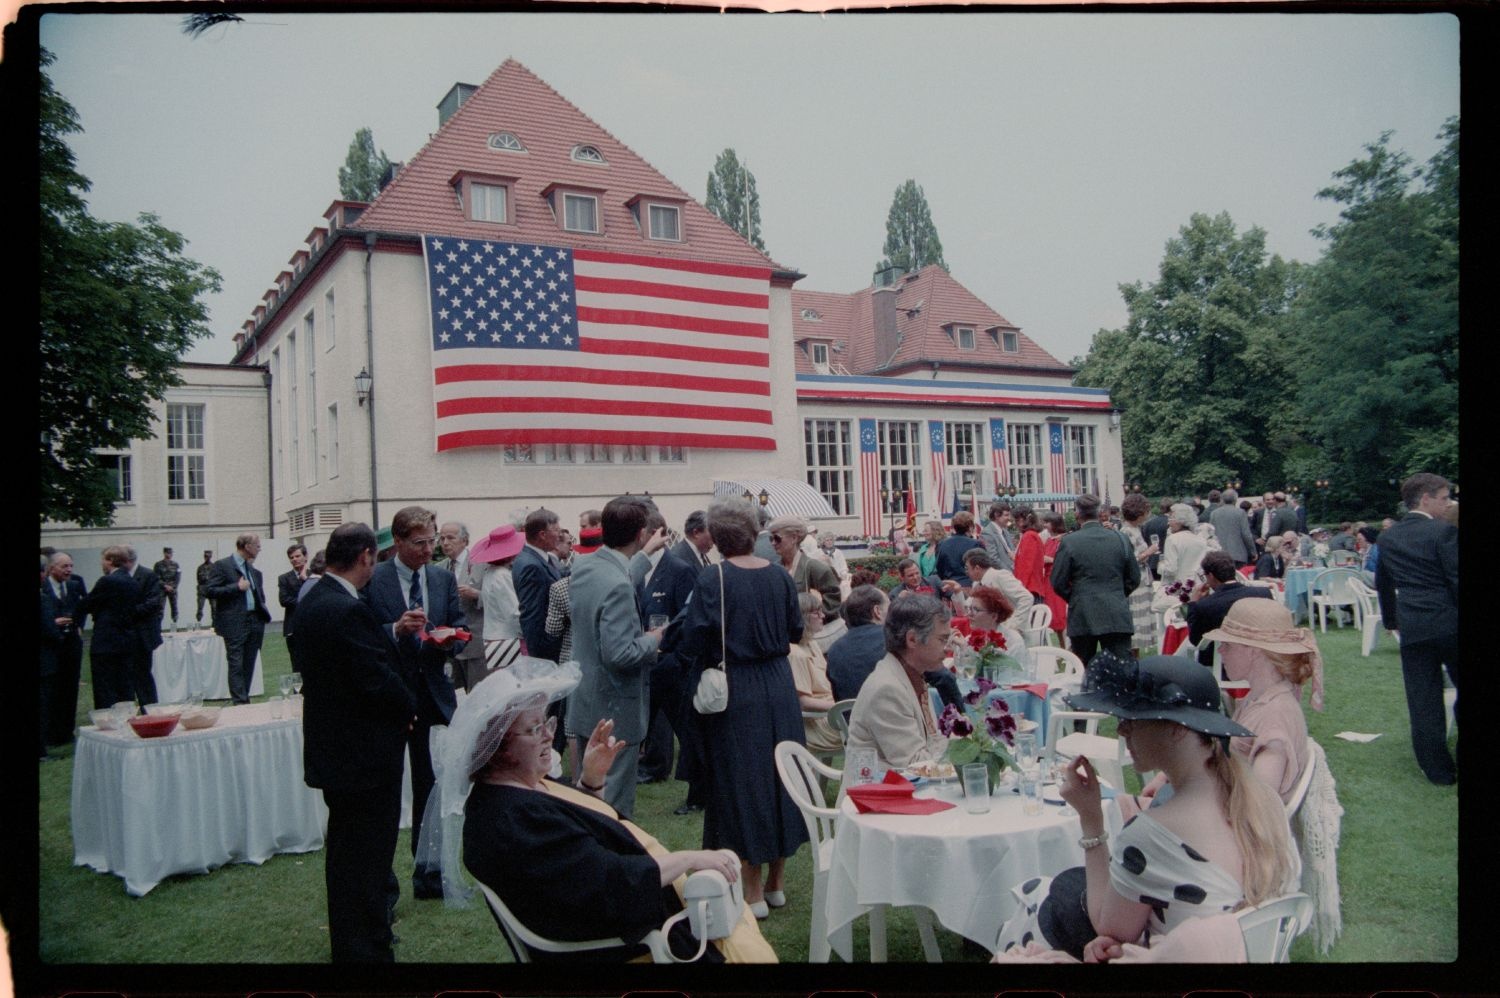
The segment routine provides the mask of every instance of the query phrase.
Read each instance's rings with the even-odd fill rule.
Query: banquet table
[[[969,814],[959,800],[954,808],[927,815],[861,814],[847,797],[842,801],[833,846],[826,907],[830,945],[846,961],[852,960],[852,921],[874,909],[892,906],[921,906],[931,910],[940,924],[986,947],[993,948],[1003,924],[1018,908],[1010,889],[1036,875],[1053,875],[1084,862],[1077,815],[1062,815],[1060,805],[1044,804],[1040,815],[1026,815],[1019,795],[1003,789],[993,796],[988,814]],[[1112,799],[1103,806],[1107,830],[1112,837],[1120,830],[1120,811]],[[883,960],[878,950],[871,959]]]
[[[1283,577],[1286,608],[1292,613],[1294,622],[1299,621],[1305,613],[1311,621],[1309,606],[1309,594],[1313,579],[1328,569],[1322,567],[1288,568]]]
[[[1027,718],[1037,723],[1036,733],[1039,747],[1043,744],[1047,730],[1052,698],[1050,694],[1057,690],[1075,693],[1079,691],[1080,682],[1076,679],[1069,680],[1060,675],[1047,679],[1033,679],[1018,670],[1000,674],[994,681],[999,684],[986,698],[987,704],[996,699],[1003,700],[1015,716]],[[929,688],[929,695],[935,716],[941,716],[944,705],[936,690]],[[960,678],[958,682],[960,692],[965,695],[977,689],[977,680]],[[1046,688],[1042,693],[1034,689],[1039,685]]]
[[[224,707],[214,727],[198,730],[176,729],[167,737],[143,739],[130,730],[103,731],[91,726],[80,729],[74,760],[71,807],[74,863],[122,877],[129,895],[143,896],[172,874],[206,872],[229,862],[261,863],[274,854],[310,852],[322,847],[327,814],[320,792],[303,783],[303,739],[301,718],[272,719],[268,703]]]
[[[182,702],[196,690],[207,700],[230,700],[227,671],[227,657],[223,639],[211,630],[164,632],[162,644],[154,651],[152,669],[159,701],[165,703]],[[258,654],[252,673],[249,692],[253,697],[265,692],[261,658]]]

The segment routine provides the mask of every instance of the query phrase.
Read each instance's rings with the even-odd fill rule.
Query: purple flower
[[[1013,744],[1013,735],[1016,728],[1015,719],[1008,713],[990,713],[986,715],[985,722],[987,731],[991,738],[1002,739],[1008,744]]]
[[[953,720],[951,736],[963,738],[971,735],[974,731],[974,726],[970,719],[965,715],[960,714]]]
[[[952,737],[955,721],[962,716],[958,708],[952,704],[948,704],[937,720],[938,728],[943,735]]]
[[[997,684],[985,677],[979,677],[977,681],[978,691],[981,696],[997,688]]]

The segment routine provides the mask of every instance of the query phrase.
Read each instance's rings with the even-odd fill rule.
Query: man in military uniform
[[[205,549],[203,562],[197,567],[196,576],[197,589],[196,594],[196,608],[195,617],[196,623],[200,628],[203,622],[202,613],[205,602],[209,604],[212,620],[213,601],[206,596],[205,588],[210,585],[213,571],[213,552]]]
[[[166,546],[163,550],[163,558],[153,565],[153,571],[161,583],[166,600],[170,608],[172,627],[176,629],[178,618],[178,591],[181,575],[180,565],[172,559],[173,549]]]

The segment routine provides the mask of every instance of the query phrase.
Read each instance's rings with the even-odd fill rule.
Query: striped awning
[[[1022,504],[1034,504],[1068,502],[1074,502],[1078,497],[1076,493],[1034,493],[1030,494],[1019,494],[1013,497],[1003,497],[1013,505]]]
[[[744,498],[747,491],[758,501],[759,494],[763,489],[768,495],[767,509],[774,516],[795,515],[810,519],[835,518],[839,516],[819,492],[803,481],[774,478],[760,479],[716,480],[712,483],[714,498]]]

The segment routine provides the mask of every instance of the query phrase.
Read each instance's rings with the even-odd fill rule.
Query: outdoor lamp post
[[[1318,478],[1314,484],[1314,488],[1322,495],[1322,501],[1321,505],[1322,509],[1321,517],[1326,523],[1327,519],[1328,495],[1331,489],[1331,481],[1326,478]]]
[[[768,492],[765,488],[762,488],[758,495],[759,504],[763,508],[767,507],[770,496]]]
[[[362,406],[369,398],[371,394],[373,378],[363,366],[360,371],[354,378],[357,403]]]

